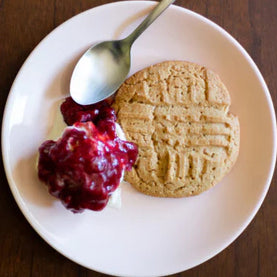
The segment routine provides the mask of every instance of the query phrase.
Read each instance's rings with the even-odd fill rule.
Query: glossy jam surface
[[[56,141],[50,140],[46,141],[40,146],[39,151],[40,156],[38,166],[39,178],[47,184],[50,194],[60,199],[66,208],[74,212],[80,212],[86,209],[98,211],[103,209],[107,204],[110,195],[119,185],[122,174],[124,170],[131,170],[136,160],[138,152],[137,146],[131,142],[121,140],[116,134],[115,129],[115,121],[116,117],[112,108],[105,104],[99,104],[98,107],[90,107],[90,109],[84,109],[76,110],[76,103],[69,104],[72,100],[66,99],[61,109],[67,123],[73,125],[66,128],[61,138]],[[78,119],[85,122],[72,122]]]
[[[60,109],[63,116],[64,120],[67,125],[72,125],[76,122],[83,122],[92,121],[99,130],[103,132],[109,132],[112,136],[116,137],[115,127],[116,115],[114,109],[110,107],[110,102],[106,100],[100,102],[95,104],[89,105],[80,105],[73,101],[72,97],[68,97],[62,104]]]

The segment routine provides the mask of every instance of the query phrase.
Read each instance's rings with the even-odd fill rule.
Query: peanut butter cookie
[[[230,170],[236,161],[239,150],[239,123],[238,118],[229,112],[231,101],[229,93],[217,74],[202,66],[193,63],[181,61],[167,61],[146,68],[136,73],[124,82],[118,91],[113,106],[118,114],[118,121],[126,135],[127,140],[134,142],[139,146],[139,156],[136,164],[131,172],[126,172],[125,180],[141,192],[149,195],[161,197],[180,197],[196,195],[210,188],[220,181]]]

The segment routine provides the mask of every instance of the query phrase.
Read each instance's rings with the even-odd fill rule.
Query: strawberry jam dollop
[[[117,136],[116,129],[116,115],[109,100],[105,100],[96,104],[83,106],[78,104],[69,96],[62,104],[60,109],[66,124],[72,126],[66,128],[61,138],[56,141],[50,140],[46,141],[40,146],[39,151],[38,174],[40,179],[47,184],[50,194],[60,199],[65,207],[76,213],[88,209],[98,211],[103,209],[107,204],[110,196],[116,189],[119,185],[124,170],[131,170],[136,160],[138,153],[137,147],[134,143],[122,140]]]
[[[47,184],[50,194],[60,199],[65,207],[74,212],[81,212],[85,209],[88,209],[97,211],[101,210],[106,206],[110,196],[116,189],[119,185],[123,170],[130,170],[135,162],[137,157],[138,151],[136,145],[131,142],[121,140],[119,137],[110,136],[108,132],[99,131],[95,125],[90,121],[81,123],[81,122],[74,123],[72,127],[67,127],[63,133],[62,137],[56,141],[50,140],[44,142],[39,149],[40,156],[38,166],[39,178]]]

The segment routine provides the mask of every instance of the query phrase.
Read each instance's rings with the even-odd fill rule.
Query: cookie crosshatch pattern
[[[219,182],[230,170],[236,161],[239,150],[239,119],[229,112],[231,101],[229,92],[216,74],[205,67],[192,63],[181,61],[170,61],[154,65],[134,74],[122,86],[117,93],[114,106],[118,116],[118,120],[126,134],[127,139],[138,144],[139,150],[139,157],[136,165],[131,172],[127,173],[125,179],[140,191],[146,194],[162,197],[179,197],[196,195],[210,188]]]

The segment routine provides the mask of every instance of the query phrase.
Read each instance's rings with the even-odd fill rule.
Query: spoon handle
[[[124,40],[128,41],[129,45],[132,45],[135,40],[141,35],[144,30],[150,26],[161,14],[162,13],[168,8],[168,6],[174,2],[176,1],[174,0],[161,0],[160,2],[150,13],[138,27]]]

